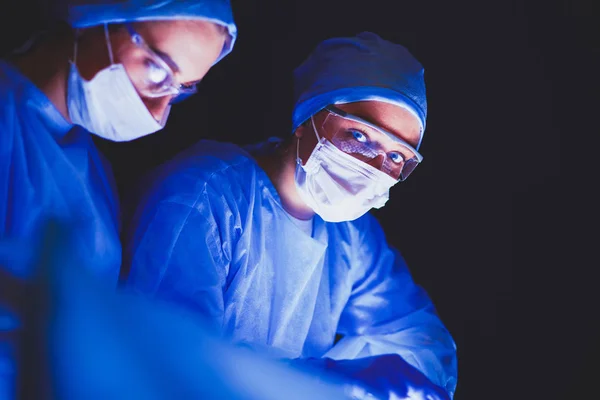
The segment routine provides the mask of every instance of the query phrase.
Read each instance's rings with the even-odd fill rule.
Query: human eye
[[[363,133],[361,131],[355,130],[349,130],[349,132],[355,140],[356,140],[362,143],[366,143],[368,141],[368,137]]]
[[[403,163],[405,160],[404,156],[399,152],[394,151],[394,152],[389,153],[388,156],[394,163],[399,164]]]
[[[148,81],[153,85],[160,86],[165,83],[168,79],[169,75],[167,71],[154,61],[150,59],[146,59],[145,64],[146,65]]]

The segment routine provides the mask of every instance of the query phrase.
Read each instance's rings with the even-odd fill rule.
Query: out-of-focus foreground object
[[[182,398],[273,399],[328,399],[345,398],[341,382],[325,376],[315,377],[297,370],[293,370],[248,350],[227,345],[211,334],[196,316],[123,292],[118,292],[91,277],[69,253],[69,239],[58,226],[54,226],[46,233],[41,252],[36,273],[34,279],[22,279],[11,273],[12,269],[3,269],[0,304],[25,316],[18,325],[10,325],[8,318],[0,321],[0,334],[11,336],[18,344],[17,398],[55,399],[163,399]],[[0,262],[9,262],[1,256],[9,246],[13,255],[16,244],[22,247],[24,255],[32,254],[32,246],[5,242],[0,243]],[[30,262],[30,256],[10,262]]]

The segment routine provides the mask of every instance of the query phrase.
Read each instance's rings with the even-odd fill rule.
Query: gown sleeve
[[[452,398],[456,388],[457,378],[457,368],[456,347],[454,341],[437,314],[434,305],[424,289],[415,283],[404,260],[398,251],[389,247],[382,229],[374,217],[369,215],[356,221],[359,241],[352,264],[353,284],[351,296],[342,313],[337,331],[344,336],[324,357],[335,359],[351,359],[388,354],[397,354],[425,375],[433,383],[445,389]]]

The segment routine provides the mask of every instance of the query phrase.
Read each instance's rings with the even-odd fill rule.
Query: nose
[[[144,99],[144,102],[150,113],[151,113],[155,120],[161,122],[169,106],[172,96],[164,96],[156,98],[148,99]]]
[[[385,160],[385,154],[378,154],[378,155],[367,162],[370,165],[380,170],[382,170],[383,165]]]

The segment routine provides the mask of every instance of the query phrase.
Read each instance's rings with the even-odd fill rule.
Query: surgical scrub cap
[[[237,29],[233,19],[232,11],[229,0],[58,0],[55,10],[58,16],[70,23],[74,28],[81,28],[99,25],[107,23],[119,23],[133,21],[166,20],[197,19],[209,21],[223,26],[227,28],[229,35],[218,61],[231,52],[237,36]]]
[[[421,142],[426,122],[427,108],[423,67],[405,47],[389,42],[370,32],[363,32],[354,37],[333,38],[323,41],[294,72],[294,92],[293,131],[311,116],[330,104],[340,104],[361,101],[376,100],[399,105],[411,111],[421,122]]]

